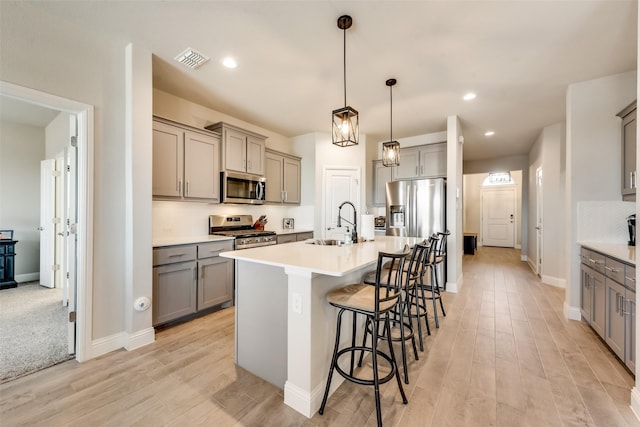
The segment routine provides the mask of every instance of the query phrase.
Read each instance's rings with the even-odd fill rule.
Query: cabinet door
[[[386,206],[386,183],[392,180],[392,175],[393,167],[386,167],[381,160],[373,161],[373,199],[372,204],[375,206]]]
[[[623,185],[622,192],[623,196],[635,195],[637,186],[636,163],[636,110],[634,110],[624,117],[622,122],[623,164],[623,176],[622,181]]]
[[[247,158],[246,147],[246,135],[240,132],[238,132],[232,129],[225,129],[225,142],[224,140],[225,148],[224,152],[225,154],[225,168],[228,170],[232,170],[242,172],[246,172],[246,162]]]
[[[184,130],[163,123],[153,122],[153,129],[152,192],[153,196],[172,197],[180,198],[182,194],[183,164],[183,154],[184,134]]]
[[[199,274],[198,281],[198,303],[197,308],[200,310],[231,301],[233,297],[233,260],[220,257],[213,257],[198,261]]]
[[[394,180],[413,178],[417,177],[419,172],[419,150],[414,148],[408,148],[404,149],[400,148],[400,165],[392,168],[393,170],[392,175]]]
[[[624,304],[625,289],[611,279],[605,278],[606,300],[605,340],[609,346],[620,359],[624,360],[625,329]]]
[[[581,313],[583,318],[589,323],[591,323],[592,315],[593,296],[591,287],[592,279],[592,270],[588,267],[584,265],[581,265]]]
[[[265,152],[265,172],[266,182],[265,201],[273,203],[282,203],[283,199],[283,157],[279,155],[269,152]]]
[[[153,325],[162,324],[189,314],[196,313],[196,261],[179,263],[153,267]]]
[[[185,168],[185,180],[184,197],[192,199],[204,199],[208,201],[219,201],[220,193],[220,143],[219,139],[213,136],[204,135],[190,132],[185,132],[185,150],[184,154]]]
[[[256,138],[252,136],[247,136],[246,141],[246,172],[258,175],[265,175],[265,169],[264,160],[265,154],[265,141],[262,139]]]
[[[636,323],[635,316],[635,292],[626,289],[626,314],[627,318],[626,327],[626,333],[625,348],[626,354],[625,359],[625,363],[630,370],[635,374],[635,328],[636,330],[635,321]]]
[[[591,323],[592,328],[603,338],[605,337],[605,314],[606,310],[605,293],[605,278],[601,273],[593,272],[591,279],[591,287],[593,298],[592,297]]]
[[[285,157],[283,159],[283,178],[284,200],[285,204],[300,204],[301,193],[300,189],[301,179],[301,163],[299,160]]]
[[[447,163],[446,154],[446,144],[442,143],[437,144],[433,144],[423,148],[420,151],[420,163],[419,176],[427,178],[442,177],[446,177],[447,168],[446,167]]]

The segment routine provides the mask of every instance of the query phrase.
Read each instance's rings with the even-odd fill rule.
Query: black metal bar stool
[[[408,301],[408,307],[411,318],[416,318],[418,327],[420,350],[424,351],[422,334],[421,319],[424,318],[428,336],[431,335],[430,327],[428,319],[427,297],[425,295],[425,280],[429,281],[432,270],[430,264],[432,258],[439,240],[438,236],[435,233],[430,236],[428,240],[417,244],[422,247],[422,256],[417,277],[412,288],[410,289]]]
[[[442,261],[443,257],[438,257],[438,249],[442,243],[442,238],[438,233],[431,236],[431,245],[430,252],[425,262],[423,273],[420,278],[416,283],[415,290],[420,293],[421,303],[424,307],[426,312],[426,301],[431,299],[433,307],[433,315],[436,328],[439,328],[437,305],[436,301],[440,301],[440,306],[443,316],[446,316],[441,296],[440,288],[437,271],[438,260]],[[424,274],[428,269],[429,275]],[[424,319],[428,322],[426,315]],[[425,293],[430,295],[426,296]]]
[[[391,327],[392,325],[392,341],[400,342],[401,346],[405,383],[409,384],[407,360],[406,342],[411,340],[415,359],[419,360],[415,337],[413,322],[410,313],[410,291],[419,275],[419,271],[423,262],[423,258],[426,247],[419,245],[414,246],[405,262],[401,280],[402,286],[401,293],[396,306],[392,314]],[[375,285],[376,275],[377,271],[371,271],[363,276],[363,283],[371,285]],[[390,277],[394,277],[391,273],[389,265],[383,265],[382,286],[386,286]],[[365,345],[367,338],[372,333],[372,324],[366,323],[365,332],[363,339],[363,346]],[[358,366],[362,365],[363,352],[361,352]],[[417,326],[421,335],[421,325]],[[387,337],[380,334],[381,339]]]
[[[435,256],[435,261],[436,267],[440,264],[442,264],[442,278],[444,283],[440,283],[438,278],[438,282],[439,288],[446,290],[446,272],[447,250],[447,237],[451,234],[448,229],[443,232],[436,232],[440,239],[440,242],[436,249]]]
[[[327,300],[333,306],[339,309],[337,320],[336,337],[333,354],[323,400],[318,413],[323,414],[327,400],[334,370],[348,380],[358,384],[373,386],[375,398],[377,421],[378,426],[382,425],[379,385],[388,382],[395,377],[404,403],[408,403],[401,381],[391,339],[390,315],[393,311],[401,295],[401,282],[402,274],[396,274],[403,271],[405,259],[408,253],[404,251],[400,253],[388,253],[380,252],[378,256],[375,285],[371,286],[363,283],[349,285],[332,291],[327,294]],[[354,356],[357,351],[364,351],[372,354],[372,373],[373,379],[359,377],[354,371]],[[370,347],[356,345],[356,320],[357,314],[363,314],[372,327],[372,338]],[[340,336],[342,317],[347,310],[353,314],[353,325],[351,346],[340,349]],[[382,323],[389,351],[388,355],[378,348],[379,335],[379,327]],[[351,356],[349,373],[342,369],[338,363],[340,357],[347,354]],[[381,378],[378,368],[379,358],[389,364],[390,369],[388,374]],[[388,261],[390,269],[385,271],[383,267]],[[383,285],[385,275],[388,279],[387,284]]]

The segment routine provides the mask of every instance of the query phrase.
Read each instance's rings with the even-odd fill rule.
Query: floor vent
[[[187,48],[187,49],[175,57],[176,60],[189,68],[194,69],[198,68],[209,60],[210,58],[198,52],[191,48]]]

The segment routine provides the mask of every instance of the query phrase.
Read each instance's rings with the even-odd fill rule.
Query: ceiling
[[[33,2],[33,6],[74,23],[80,29],[99,32],[117,40],[134,43],[152,52],[154,87],[290,137],[311,132],[330,132],[332,110],[344,106],[343,79],[343,32],[335,24],[340,14],[352,15],[354,23],[346,33],[347,103],[360,112],[360,131],[371,141],[389,140],[390,112],[388,77],[399,81],[393,89],[393,139],[446,130],[446,116],[457,115],[461,121],[465,139],[464,160],[475,160],[526,153],[544,126],[565,120],[565,94],[569,84],[636,69],[637,43],[637,4],[636,0],[564,1],[476,1],[153,1]],[[188,46],[212,58],[198,70],[189,70],[173,59]],[[232,71],[219,64],[226,55],[233,55],[240,65]],[[468,90],[478,94],[472,103],[461,99]],[[488,129],[496,132],[492,138],[483,136]]]

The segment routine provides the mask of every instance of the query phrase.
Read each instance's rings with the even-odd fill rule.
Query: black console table
[[[15,244],[19,241],[13,240],[0,240],[0,289],[13,288],[17,287],[17,283],[14,278],[15,248]]]

